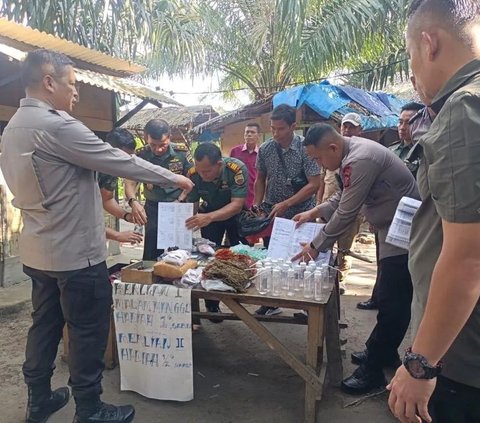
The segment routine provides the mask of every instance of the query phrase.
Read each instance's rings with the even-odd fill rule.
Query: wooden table
[[[212,291],[208,292],[200,289],[192,289],[192,305],[194,321],[200,318],[222,318],[226,320],[240,320],[248,326],[251,330],[286,362],[305,382],[305,423],[315,423],[318,403],[322,397],[327,372],[330,384],[338,387],[343,377],[343,370],[339,336],[338,313],[338,290],[335,285],[327,301],[320,302],[302,298],[276,297],[260,295],[254,287],[249,288],[248,292],[243,294]],[[307,335],[306,358],[305,363],[300,360],[275,336],[260,321],[294,324],[303,324],[308,326]],[[292,316],[258,316],[250,313],[242,304],[251,304],[305,310],[308,314],[308,318],[299,318]],[[206,299],[222,301],[233,313],[210,313],[198,311],[199,299]],[[325,344],[327,363],[324,362],[324,344]]]

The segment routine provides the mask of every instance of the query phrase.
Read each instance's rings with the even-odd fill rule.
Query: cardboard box
[[[121,271],[121,278],[122,282],[136,283],[143,284],[151,284],[159,282],[157,276],[154,275],[154,269],[155,261],[140,261],[124,267]]]

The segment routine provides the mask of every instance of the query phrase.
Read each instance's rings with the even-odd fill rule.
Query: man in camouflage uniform
[[[214,143],[204,143],[197,148],[194,155],[195,161],[195,167],[191,168],[187,175],[195,185],[188,197],[188,201],[196,204],[195,208],[199,212],[186,221],[187,228],[195,230],[200,229],[202,236],[220,246],[226,231],[231,247],[240,243],[235,217],[244,209],[248,188],[248,171],[246,167],[240,160],[233,158],[222,158],[221,151]],[[210,312],[220,312],[218,301],[205,300],[206,306]],[[203,200],[202,204],[198,205],[201,198]]]
[[[126,181],[126,196],[136,222],[145,225],[145,235],[143,260],[156,260],[164,251],[157,249],[158,202],[172,202],[177,201],[182,191],[176,188],[163,188],[150,184],[145,184],[144,195],[146,199],[144,208],[136,198],[137,183],[133,181]],[[138,157],[169,170],[175,174],[185,176],[192,165],[192,159],[186,144],[170,144],[170,128],[166,121],[159,119],[153,119],[148,122],[144,129],[144,137],[147,145],[137,152]]]

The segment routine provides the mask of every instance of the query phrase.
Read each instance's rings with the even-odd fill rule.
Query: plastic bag
[[[172,264],[177,266],[181,266],[185,264],[186,261],[190,258],[190,254],[188,251],[184,250],[175,250],[173,251],[167,252],[163,257],[162,255],[162,260],[166,263]]]

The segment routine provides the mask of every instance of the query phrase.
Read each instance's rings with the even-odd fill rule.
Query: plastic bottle
[[[325,296],[323,293],[323,274],[321,269],[317,269],[314,273],[313,279],[314,289],[314,300],[317,301],[323,301]]]
[[[260,295],[266,295],[269,293],[271,281],[271,268],[267,266],[260,270],[258,277],[259,282],[257,288],[258,291]]]
[[[287,279],[288,285],[287,296],[292,297],[295,295],[295,271],[293,268],[289,268],[287,272]]]
[[[271,287],[272,285],[271,292],[272,296],[278,297],[280,296],[282,292],[281,287],[282,289],[282,283],[280,275],[281,275],[281,271],[279,267],[277,267],[272,270],[272,276],[271,278],[272,282]]]
[[[295,295],[298,295],[300,291],[300,278],[301,270],[299,265],[295,263],[294,268],[294,284],[293,288]]]
[[[321,268],[322,270],[322,291],[324,295],[328,297],[333,287],[333,283],[330,282],[330,275],[329,268],[327,264],[323,264]]]
[[[301,289],[303,289],[304,284],[303,279],[304,281],[304,274],[306,270],[307,264],[307,263],[303,261],[298,265],[300,266],[299,281],[300,282],[299,287]]]
[[[313,298],[314,294],[314,292],[313,273],[310,271],[306,270],[304,273],[304,292],[303,296],[308,299]]]
[[[288,272],[290,269],[290,267],[287,263],[283,264],[281,272],[281,288],[284,293],[288,292],[289,287],[288,278]]]

